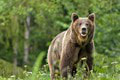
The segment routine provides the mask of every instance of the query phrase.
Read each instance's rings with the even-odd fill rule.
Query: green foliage
[[[45,52],[41,52],[38,57],[33,67],[33,70],[32,77],[29,79],[33,80],[37,80],[37,77],[36,77],[38,73],[39,69],[42,64],[43,57],[45,56]]]
[[[5,77],[9,77],[13,75],[14,75],[13,72],[14,71],[13,64],[12,64],[1,59],[0,60],[0,75]],[[17,67],[17,72],[16,76],[21,77],[23,76],[23,69],[19,67]],[[0,80],[1,80],[1,79],[0,78]]]

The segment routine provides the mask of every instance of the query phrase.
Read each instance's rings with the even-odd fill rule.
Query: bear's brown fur
[[[48,62],[50,71],[51,79],[54,80],[55,80],[55,75],[59,69],[60,67],[60,75],[63,77],[67,77],[67,75],[69,72],[72,76],[73,74],[73,72],[76,68],[77,67],[73,65],[77,64],[80,60],[81,58],[86,57],[86,62],[88,66],[88,71],[92,70],[93,58],[92,59],[93,46],[94,48],[93,40],[95,24],[95,14],[93,13],[91,14],[87,17],[83,18],[79,18],[77,14],[73,13],[71,19],[72,17],[72,21],[70,27],[65,31],[59,34],[55,37],[51,43],[50,47],[49,45],[48,54]]]

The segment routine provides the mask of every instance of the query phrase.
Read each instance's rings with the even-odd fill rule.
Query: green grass
[[[13,76],[13,75],[14,71],[13,73],[14,69],[13,64],[10,63],[4,60],[0,59],[0,75],[4,77],[8,77]],[[19,67],[17,67],[17,75],[15,76],[22,77],[23,75],[23,69]],[[0,80],[1,80],[2,77],[0,77]],[[3,78],[3,80],[4,80],[4,79]]]
[[[94,56],[94,69],[91,73],[90,77],[85,79],[86,80],[120,80],[120,58],[119,56],[115,56],[111,57],[106,55],[100,54],[95,53]],[[7,78],[0,76],[0,80],[17,80],[15,79],[22,80],[35,80],[33,79],[38,80],[50,80],[49,72],[48,69],[48,65],[44,65],[42,69],[37,69],[40,67],[37,65],[41,63],[39,63],[40,59],[37,59],[37,60],[34,66],[33,71],[33,72],[24,71],[24,77],[22,78],[13,76],[9,76],[9,78]],[[84,68],[82,67],[83,68],[78,68],[78,71],[75,77],[73,78],[71,77],[70,76],[68,80],[83,80]],[[59,79],[57,80],[61,80],[63,79]],[[44,56],[43,54],[42,56]]]

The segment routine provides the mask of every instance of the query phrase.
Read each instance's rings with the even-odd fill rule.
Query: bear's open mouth
[[[82,32],[80,33],[82,37],[86,37],[87,35],[87,33],[86,32]]]
[[[86,28],[82,28],[80,31],[80,34],[82,38],[86,38],[88,31]]]

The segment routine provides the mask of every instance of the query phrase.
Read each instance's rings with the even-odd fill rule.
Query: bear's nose
[[[86,32],[87,29],[85,27],[81,29],[83,30],[81,31]]]

